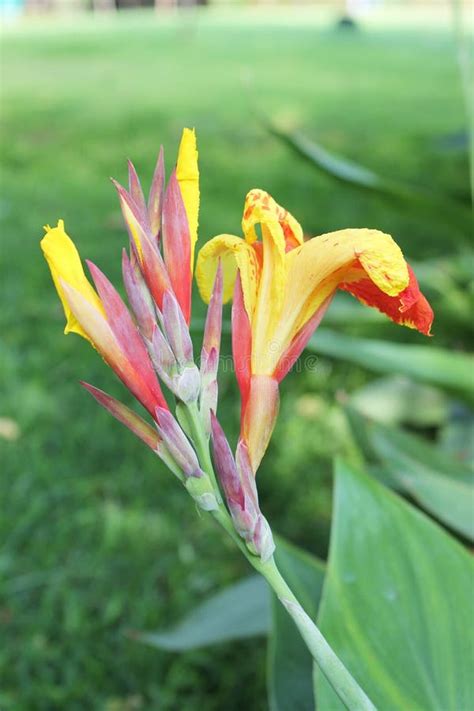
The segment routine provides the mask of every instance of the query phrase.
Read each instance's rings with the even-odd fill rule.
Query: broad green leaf
[[[271,711],[313,711],[315,706],[312,679],[312,659],[293,622],[276,597],[272,595],[272,631],[269,642],[268,653],[268,684],[269,704]],[[278,539],[275,559],[281,573],[308,613],[315,619],[319,603],[324,576],[324,566],[322,562],[298,548]]]
[[[452,418],[441,430],[439,443],[442,450],[449,454],[457,460],[462,462],[467,466],[474,470],[474,414],[466,412]]]
[[[443,453],[434,445],[428,443],[420,438],[396,429],[391,430],[374,424],[371,428],[371,439],[374,450],[402,489],[409,494],[425,508],[441,521],[470,539],[474,541],[474,476],[471,470]]]
[[[375,459],[378,466],[370,468],[370,472],[378,479],[392,487],[409,495],[428,511],[442,522],[468,538],[474,539],[474,474],[472,469],[442,450],[434,443],[428,442],[415,435],[398,429],[385,427],[381,424],[368,421],[350,407],[346,411],[353,434],[366,458],[371,462]]]
[[[323,633],[378,709],[385,711],[426,711],[430,709],[457,711],[474,708],[472,664],[474,645],[472,630],[472,593],[474,582],[474,568],[471,556],[450,536],[428,518],[371,478],[339,464],[337,468],[331,547],[319,619]],[[324,711],[343,709],[335,694],[320,673],[315,673],[315,681],[318,707]]]
[[[218,592],[199,605],[175,626],[167,630],[154,632],[134,632],[133,637],[139,641],[164,650],[175,651],[183,651],[232,640],[267,634],[270,628],[270,596],[266,581],[259,575],[252,575]]]
[[[444,224],[455,227],[467,236],[472,227],[472,217],[469,209],[464,204],[445,195],[434,194],[411,184],[385,177],[366,167],[330,152],[322,146],[296,131],[288,131],[264,120],[269,131],[302,157],[311,163],[316,169],[346,185],[362,190],[378,194],[396,203],[412,209],[419,218],[440,221]]]
[[[409,376],[419,381],[446,388],[469,402],[474,402],[474,380],[473,373],[474,359],[468,354],[453,352],[429,345],[418,345],[394,343],[379,340],[359,338],[345,335],[320,327],[307,346],[309,350],[327,356],[352,362],[375,372],[400,374]]]

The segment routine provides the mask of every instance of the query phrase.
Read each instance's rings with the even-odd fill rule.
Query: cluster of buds
[[[224,432],[215,415],[211,412],[212,443],[215,465],[227,502],[234,526],[239,535],[244,539],[248,548],[251,552],[260,556],[263,562],[271,558],[275,548],[271,528],[259,508],[258,495],[254,474],[251,465],[247,445],[240,439],[237,446],[235,460]]]
[[[207,424],[211,407],[217,408],[217,374],[222,322],[222,284],[221,269],[217,273],[205,329],[201,360],[201,373],[195,362],[190,331],[193,251],[192,216],[188,214],[178,178],[180,163],[172,174],[165,191],[164,156],[161,148],[152,182],[149,199],[146,204],[138,176],[133,164],[129,162],[129,191],[113,180],[118,193],[123,216],[130,236],[130,256],[123,250],[122,267],[124,284],[136,327],[156,373],[161,381],[175,397],[177,402],[177,413],[183,413],[182,407],[194,408],[204,432],[209,430]],[[155,451],[184,484],[199,507],[207,511],[217,510],[222,500],[209,472],[204,471],[195,450],[195,440],[199,439],[199,432],[194,432],[185,413],[181,417],[182,426],[172,414],[166,403],[156,405],[153,415],[158,435]],[[181,149],[188,163],[188,173],[197,173],[197,166],[189,165],[189,134],[185,132]]]
[[[155,421],[155,429],[126,406],[94,387],[84,384],[95,399],[151,447],[180,479],[201,509],[223,513],[222,491],[235,529],[252,553],[267,561],[273,554],[274,546],[270,528],[259,507],[255,476],[270,440],[279,409],[279,386],[317,328],[338,288],[350,293],[365,304],[376,308],[397,323],[430,335],[434,313],[419,288],[415,274],[391,236],[374,229],[346,229],[305,240],[302,228],[292,215],[262,190],[251,190],[246,197],[242,221],[243,237],[225,234],[215,236],[200,251],[195,275],[203,300],[209,303],[199,369],[196,364],[189,330],[194,259],[199,207],[199,178],[195,133],[185,128],[176,165],[165,188],[163,149],[159,155],[147,202],[134,166],[129,162],[129,190],[114,182],[130,238],[130,253],[123,252],[123,278],[131,313],[107,278],[94,264],[88,262],[96,291],[85,276],[77,250],[65,232],[62,220],[44,236],[41,244],[67,317],[66,332],[73,331],[88,339]],[[236,376],[241,395],[241,428],[235,459],[217,419],[217,378],[222,320],[222,303],[232,298],[232,346]],[[160,380],[176,399],[176,419],[172,413],[161,389]],[[215,466],[220,484],[216,480],[208,450],[211,433]]]
[[[160,150],[147,202],[133,163],[128,164],[128,190],[114,180],[130,241],[130,251],[122,250],[122,272],[129,310],[109,280],[95,264],[87,262],[96,289],[85,276],[77,250],[65,231],[61,220],[55,228],[47,228],[42,247],[64,308],[67,320],[65,332],[74,331],[89,340],[153,419],[153,426],[118,400],[88,383],[81,383],[97,401],[152,449],[181,481],[200,509],[207,511],[223,511],[222,490],[237,531],[244,539],[254,555],[267,559],[273,550],[270,528],[259,510],[254,478],[243,452],[238,450],[236,474],[228,472],[219,455],[219,428],[216,418],[218,393],[217,380],[222,324],[223,282],[222,265],[217,266],[204,330],[199,369],[195,361],[190,331],[192,282],[199,200],[198,166],[194,132],[184,129],[177,165],[165,187],[164,155]],[[211,422],[219,486],[216,480],[209,454]],[[175,400],[176,418],[172,413],[160,385],[166,387]],[[236,475],[242,480],[242,496],[236,494]]]

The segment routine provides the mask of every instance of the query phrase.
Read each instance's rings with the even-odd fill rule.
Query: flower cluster
[[[275,550],[270,527],[260,510],[254,477],[269,443],[278,412],[279,384],[295,362],[322,319],[337,288],[347,291],[364,303],[379,309],[395,322],[429,334],[434,316],[398,246],[389,235],[370,229],[345,229],[304,241],[302,229],[294,217],[262,190],[250,190],[245,202],[242,224],[243,238],[225,234],[212,238],[199,252],[195,276],[202,298],[209,304],[198,368],[189,331],[195,246],[198,232],[199,192],[198,156],[194,131],[184,129],[176,166],[166,185],[162,149],[159,155],[147,202],[133,164],[129,163],[129,190],[114,181],[130,240],[130,249],[122,254],[122,273],[129,309],[100,268],[87,261],[94,287],[85,275],[77,250],[60,220],[55,228],[47,227],[41,245],[65,312],[67,333],[72,331],[87,339],[151,416],[153,426],[128,407],[90,384],[82,383],[96,400],[160,456],[202,509],[227,516],[249,552],[265,561]],[[222,320],[222,304],[232,298],[232,341],[235,370],[241,396],[241,432],[234,457],[217,417],[217,378]],[[208,454],[211,437],[214,465]],[[173,398],[175,415],[167,402]],[[167,401],[162,386],[170,393]]]

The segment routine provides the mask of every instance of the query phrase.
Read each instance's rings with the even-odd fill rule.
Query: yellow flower
[[[224,299],[228,300],[235,292],[233,314],[233,342],[234,360],[242,398],[242,437],[247,442],[254,471],[258,466],[269,441],[278,409],[278,384],[292,366],[320,321],[336,289],[340,288],[350,292],[366,304],[377,307],[398,323],[429,333],[433,314],[398,246],[389,235],[370,229],[346,229],[319,236],[304,242],[301,227],[292,215],[282,208],[265,191],[253,190],[246,197],[242,223],[244,239],[227,234],[216,236],[200,250],[195,277],[204,301],[209,300],[218,262],[222,262],[224,282]],[[257,236],[256,225],[261,228],[261,240]]]

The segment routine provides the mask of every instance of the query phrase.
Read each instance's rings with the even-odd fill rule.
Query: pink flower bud
[[[162,408],[156,408],[157,429],[162,439],[173,459],[186,477],[200,477],[204,474],[201,469],[195,452],[189,441],[178,423],[169,410]]]
[[[244,442],[240,441],[237,448],[236,461],[233,456],[224,433],[215,415],[211,411],[211,429],[214,459],[217,472],[236,531],[246,542],[247,546],[251,552],[261,557],[263,561],[267,560],[272,556],[274,549],[273,537],[268,523],[260,511],[255,480],[251,466],[247,448]]]
[[[184,366],[193,362],[193,348],[188,326],[185,320],[182,312],[177,300],[172,292],[168,290],[164,294],[162,312],[164,330],[168,343],[169,343],[179,365]]]
[[[158,243],[159,235],[161,227],[162,208],[165,177],[164,166],[164,156],[163,147],[161,146],[154,173],[148,201],[148,216],[152,235]]]
[[[217,408],[218,390],[217,377],[222,325],[223,286],[222,267],[219,261],[212,294],[208,309],[201,353],[201,391],[200,410],[207,434],[210,434],[210,411],[216,412]]]
[[[136,258],[133,252],[130,260],[125,250],[123,250],[122,261],[122,270],[123,278],[128,300],[139,328],[143,336],[149,340],[151,340],[156,322],[156,318],[152,299],[143,278]]]

